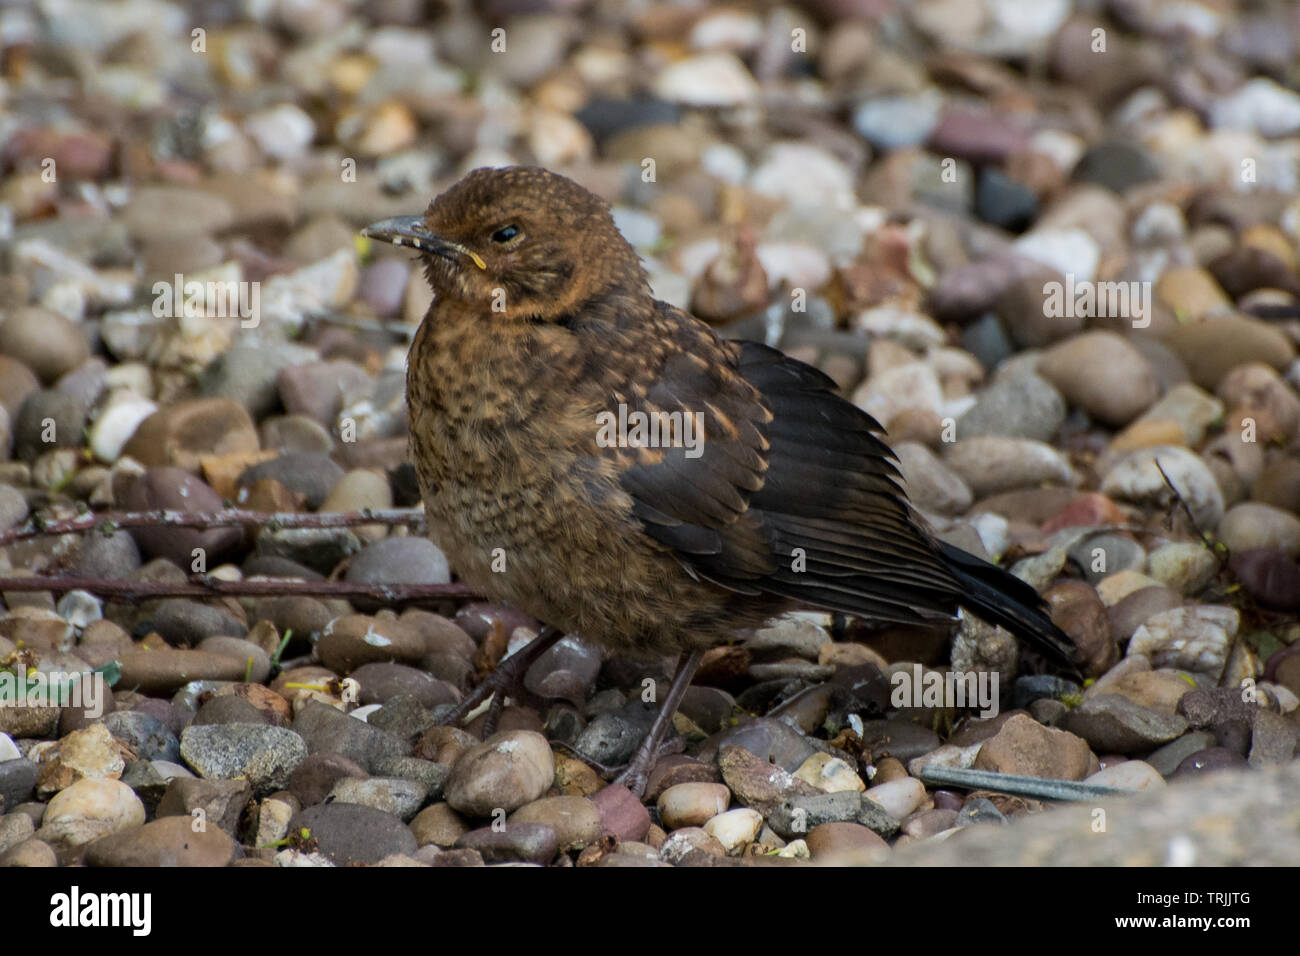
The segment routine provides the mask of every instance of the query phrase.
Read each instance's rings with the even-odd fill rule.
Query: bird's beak
[[[422,251],[450,258],[453,252],[470,258],[480,270],[486,270],[486,265],[480,256],[463,245],[433,234],[428,229],[423,218],[418,216],[398,216],[369,225],[362,230],[362,235],[399,246],[407,246]]]

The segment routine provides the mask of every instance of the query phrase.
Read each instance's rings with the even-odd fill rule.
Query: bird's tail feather
[[[1060,662],[1075,668],[1079,663],[1079,654],[1069,637],[1052,622],[1046,611],[1046,604],[1032,586],[1000,568],[945,542],[938,541],[939,551],[952,574],[962,587],[963,592],[960,603],[983,618],[1003,627],[1021,639],[1029,641]]]

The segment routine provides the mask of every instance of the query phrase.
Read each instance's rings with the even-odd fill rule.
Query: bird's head
[[[637,255],[618,230],[604,200],[567,178],[535,166],[475,169],[432,201],[423,216],[394,217],[366,227],[364,235],[418,251],[424,261],[426,277],[440,300],[454,300],[509,318],[530,321],[561,321],[594,298],[621,286],[631,291],[646,291],[646,277]]]

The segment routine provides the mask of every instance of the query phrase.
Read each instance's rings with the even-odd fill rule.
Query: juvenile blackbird
[[[605,202],[573,181],[540,168],[476,169],[432,201],[424,215],[385,220],[366,228],[367,236],[417,250],[435,295],[410,350],[407,381],[411,450],[432,536],[461,577],[483,593],[511,603],[550,625],[533,643],[511,657],[461,705],[457,718],[496,691],[494,707],[540,653],[569,631],[615,649],[682,654],[652,731],[621,779],[638,793],[703,652],[791,608],[805,605],[903,625],[951,622],[960,605],[1069,661],[1073,646],[1048,618],[1038,594],[1020,579],[932,536],[906,500],[879,423],[837,394],[828,376],[763,344],[720,339],[702,320],[654,298],[638,256],[616,227]],[[658,423],[660,434],[637,432],[637,421]]]

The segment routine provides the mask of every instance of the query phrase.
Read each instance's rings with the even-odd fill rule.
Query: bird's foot
[[[552,741],[552,746],[564,749],[574,757],[590,767],[607,782],[625,785],[639,797],[643,795],[650,772],[661,757],[683,752],[685,745],[680,736],[659,742],[652,752],[646,751],[647,755],[643,760],[641,747],[630,761],[624,764],[614,765],[607,764],[571,745],[562,741]]]
[[[525,647],[507,657],[440,721],[441,725],[458,726],[463,719],[485,701],[491,699],[482,730],[484,738],[491,736],[495,731],[508,694],[516,699],[539,700],[537,696],[524,687],[524,678],[531,665],[563,636],[563,632],[555,628],[547,627]]]

